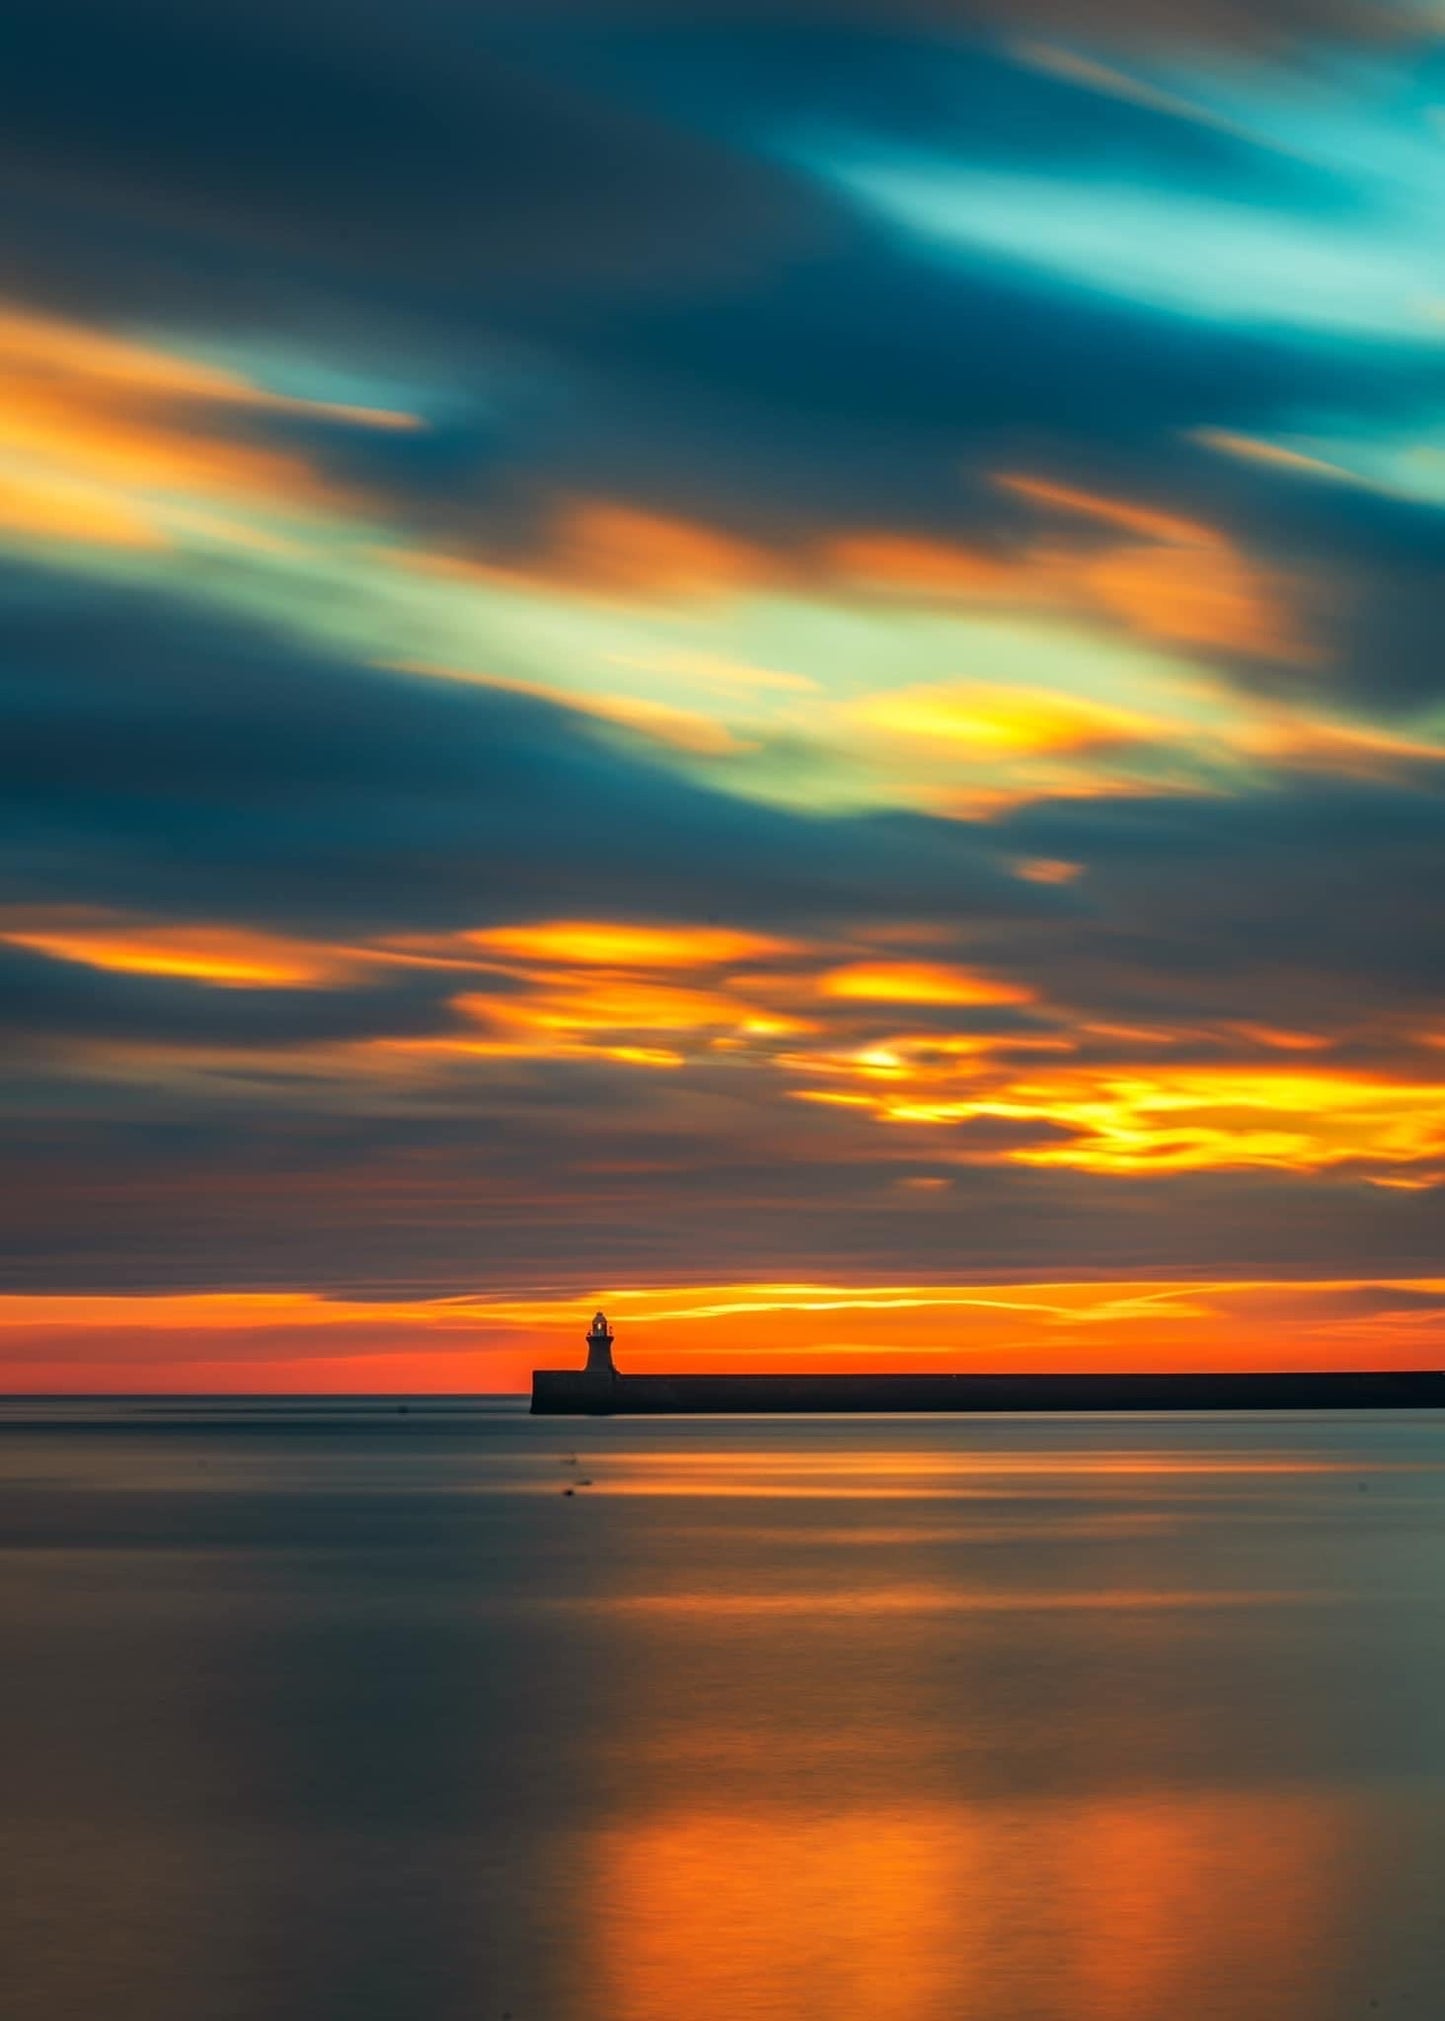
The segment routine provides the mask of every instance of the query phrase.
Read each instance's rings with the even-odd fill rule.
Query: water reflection
[[[792,1587],[779,1592],[721,1592],[698,1590],[626,1595],[593,1603],[611,1612],[726,1617],[787,1616],[805,1628],[812,1617],[904,1616],[916,1620],[921,1616],[964,1613],[1032,1613],[1067,1610],[1112,1614],[1133,1611],[1322,1604],[1345,1596],[1327,1591],[1109,1589],[1017,1592],[949,1586],[904,1585],[824,1591]]]
[[[880,2021],[1313,2021],[1365,2011],[1382,1993],[1425,2021],[1441,1978],[1424,1914],[1394,1919],[1378,1879],[1398,1861],[1398,1799],[1379,1795],[1403,1749],[1441,1764],[1441,1720],[1425,1703],[1421,1650],[1441,1645],[1441,1605],[1417,1551],[1442,1561],[1439,1433],[1295,1426],[1286,1445],[1275,1428],[1174,1426],[996,1429],[954,1438],[899,1426],[855,1451],[820,1429],[812,1451],[619,1454],[613,1487],[661,1503],[644,1558],[613,1564],[586,1600],[618,1630],[617,1667],[603,1700],[614,1821],[586,1839],[591,1875],[572,2002],[617,2021],[721,2021],[744,2015]],[[923,1497],[958,1513],[904,1517]]]
[[[1436,1881],[1445,1859],[1445,1426],[1431,1419],[666,1422],[557,1425],[502,1411],[416,1418],[245,1410],[0,1424],[0,1605],[6,1625],[0,1728],[13,1741],[0,1824],[0,1948],[22,1962],[5,1991],[16,2021],[128,2013],[175,2021],[615,2021],[1336,2021],[1371,2012],[1436,2021],[1442,1982]]]
[[[1326,2011],[1342,1876],[1338,1851],[1347,1826],[1339,1805],[1307,1792],[1221,1793],[955,1806],[938,1802],[804,1814],[771,1807],[652,1814],[597,1837],[588,1954],[601,2009],[617,2021],[736,2021],[739,2016],[825,2017],[830,2021],[957,2021],[957,2016],[1073,2016],[1075,2021],[1150,2021],[1170,2015],[1313,2016]]]

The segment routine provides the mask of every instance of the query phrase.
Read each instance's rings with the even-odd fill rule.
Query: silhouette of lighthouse
[[[585,1337],[588,1350],[586,1373],[589,1377],[609,1382],[616,1373],[612,1358],[613,1333],[603,1311],[597,1310]]]

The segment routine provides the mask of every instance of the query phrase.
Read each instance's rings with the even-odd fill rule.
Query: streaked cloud
[[[927,242],[1038,270],[1161,312],[1247,327],[1437,347],[1445,340],[1434,312],[1443,277],[1422,192],[1363,220],[1251,211],[1188,193],[1093,177],[1065,180],[958,165],[844,159],[819,166],[829,181],[873,213]]]
[[[620,923],[562,921],[480,931],[469,937],[477,948],[522,958],[602,967],[673,968],[713,967],[790,951],[787,944],[765,936],[723,928],[688,925],[660,926]]]
[[[7,392],[0,420],[0,531],[45,543],[160,548],[194,531],[246,546],[265,542],[265,530],[196,509],[217,505],[284,521],[299,513],[338,508],[345,494],[303,455],[255,440],[233,424],[253,416],[294,416],[351,428],[405,430],[420,425],[408,414],[296,398],[164,349],[10,304],[0,305],[0,366]]]
[[[4,898],[0,978],[10,1282],[35,1294],[0,1317],[16,1381],[463,1387],[571,1354],[598,1296],[619,1304],[635,1354],[863,1366],[901,1355],[1134,1365],[1162,1350],[1209,1365],[1412,1361],[1430,1353],[1445,1182],[1438,914],[1445,803],[1438,87],[1428,19],[1351,1],[1154,3],[785,8],[785,34],[723,1],[689,24],[560,6],[466,36],[429,0],[346,41],[311,7],[144,5],[124,29],[88,0],[32,10],[0,85],[12,252],[0,318]]]
[[[353,979],[366,967],[365,956],[227,924],[179,924],[61,908],[54,912],[17,908],[0,912],[0,943],[105,971],[177,979],[221,987],[274,987],[323,986]]]
[[[836,998],[894,1003],[969,1006],[1028,1002],[1031,992],[1012,984],[929,963],[873,962],[827,971],[820,981],[823,994]]]

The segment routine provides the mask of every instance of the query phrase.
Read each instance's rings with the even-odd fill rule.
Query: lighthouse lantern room
[[[585,1337],[588,1350],[586,1369],[587,1375],[602,1378],[611,1378],[615,1373],[612,1355],[614,1335],[603,1311],[597,1310]]]

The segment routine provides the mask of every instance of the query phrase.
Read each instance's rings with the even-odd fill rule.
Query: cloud
[[[1276,50],[1305,39],[1357,40],[1368,45],[1378,41],[1405,40],[1419,33],[1419,16],[1412,7],[1392,4],[1376,7],[1359,0],[1272,0],[1263,8],[1245,4],[1245,0],[1193,0],[1179,8],[1153,0],[1110,0],[1098,7],[1085,0],[1032,0],[1025,11],[1055,30],[1069,30],[1085,37],[1159,45],[1215,43]],[[1018,13],[998,2],[1004,21],[1018,21]],[[979,12],[994,16],[996,9],[986,1]]]
[[[878,961],[830,970],[820,979],[823,995],[844,1000],[910,1005],[985,1006],[1029,1002],[1031,993],[1017,985],[932,963]]]
[[[947,163],[931,166],[862,162],[837,166],[833,177],[862,207],[928,242],[1046,273],[1154,311],[1249,329],[1330,334],[1381,343],[1438,344],[1429,297],[1433,264],[1423,222],[1413,211],[1348,222],[1254,211],[1166,189],[1003,172]]]
[[[442,289],[486,279],[545,288],[580,277],[652,279],[662,270],[693,279],[731,275],[811,234],[814,205],[765,167],[498,55],[482,33],[461,34],[451,9],[426,5],[400,17],[338,20],[324,4],[300,9],[219,1],[202,12],[167,0],[138,0],[123,19],[95,0],[22,6],[9,17],[0,81],[0,153],[21,197],[89,207],[136,231],[202,235],[244,261],[318,260],[335,276],[389,277]]]
[[[771,937],[715,926],[640,924],[591,921],[554,921],[537,925],[489,929],[467,936],[469,943],[481,951],[528,960],[576,964],[587,968],[690,969],[732,965],[792,951],[788,944]]]
[[[266,542],[264,530],[199,508],[222,507],[281,519],[344,505],[347,497],[302,455],[237,434],[236,421],[294,416],[374,430],[415,426],[413,416],[283,395],[216,367],[12,304],[0,304],[0,365],[7,393],[0,419],[0,530],[44,544],[161,548],[182,531],[196,531],[246,546]]]
[[[1187,0],[1187,4],[1169,5],[1157,0],[903,0],[902,6],[870,0],[710,0],[681,9],[675,0],[644,0],[620,10],[597,6],[596,0],[544,0],[537,13],[546,30],[579,18],[593,22],[619,19],[627,26],[669,27],[682,15],[692,29],[721,27],[744,33],[760,24],[777,22],[817,30],[879,26],[959,34],[996,25],[1011,32],[1024,22],[1075,32],[1085,39],[1170,46],[1231,45],[1278,50],[1304,38],[1345,39],[1370,44],[1415,38],[1425,33],[1418,9],[1395,0],[1369,5],[1366,0],[1271,0],[1265,6],[1246,6],[1243,0]]]
[[[2,990],[10,1280],[38,1287],[232,1283],[419,1290],[714,1281],[1272,1270],[1385,1279],[1429,1267],[1442,1231],[1438,869],[1445,838],[1438,641],[1439,501],[1395,481],[1407,445],[1438,433],[1438,336],[1425,305],[1356,285],[1416,248],[1398,213],[1421,175],[1403,43],[1363,65],[1335,48],[1319,92],[1257,60],[1381,27],[1381,8],[922,5],[885,21],[873,6],[509,17],[425,1],[403,13],[143,0],[126,17],[65,0],[12,18],[0,93],[16,255],[0,350],[15,397],[0,424],[0,535],[31,558],[4,570]],[[944,205],[949,244],[839,187],[839,163],[900,163]],[[1328,1324],[1395,1327],[1392,1309],[1341,1310]]]
[[[1310,1027],[1318,1015],[1343,1022],[1366,1004],[1421,1015],[1441,977],[1441,950],[1431,926],[1435,862],[1445,811],[1438,787],[1307,776],[1259,795],[1036,805],[1000,823],[1022,850],[1086,861],[1092,923],[1064,919],[1035,953],[1053,973],[1079,962],[1070,991],[1077,1003],[1091,996],[1087,973],[1110,977],[1100,1015],[1189,1002],[1207,1014],[1233,999],[1236,1016]],[[1025,931],[1011,940],[1014,972],[1031,973]]]
[[[369,370],[402,357],[439,396],[426,436],[332,429],[312,464],[425,529],[424,548],[465,557],[477,528],[511,527],[537,495],[599,501],[673,529],[741,529],[754,554],[769,531],[836,518],[971,533],[997,520],[997,500],[958,483],[958,457],[1062,437],[1078,445],[1156,444],[1163,429],[1266,433],[1293,409],[1396,414],[1435,382],[1433,343],[1372,358],[1221,327],[1203,330],[982,263],[951,270],[845,209],[777,159],[771,135],[839,109],[886,134],[889,118],[973,166],[1056,149],[1061,176],[1113,158],[1138,186],[1211,191],[1245,217],[1263,201],[1354,214],[1359,202],[1337,170],[1312,173],[1265,137],[1216,160],[1228,137],[1200,131],[1031,72],[977,44],[829,32],[828,10],[812,13],[795,49],[749,41],[734,18],[720,35],[603,35],[561,17],[531,40],[519,24],[460,44],[451,10],[428,5],[340,40],[326,11],[141,6],[120,37],[104,13],[71,3],[22,23],[8,74],[19,104],[10,127],[35,212],[14,208],[28,286],[84,300],[88,315],[305,347]],[[600,575],[648,568],[647,545],[620,522],[601,538]],[[1318,18],[1304,8],[1267,17],[1299,28]],[[1132,18],[1165,28],[1173,13],[1140,7]],[[732,262],[720,291],[698,268]],[[143,119],[152,91],[167,105]]]
[[[355,978],[367,963],[355,953],[228,925],[160,923],[79,909],[19,908],[0,912],[0,943],[109,972],[177,978],[223,988],[324,987]]]
[[[895,813],[847,820],[789,815],[689,781],[580,713],[504,689],[414,678],[303,650],[267,629],[211,619],[140,591],[78,590],[68,578],[12,573],[8,581],[6,704],[13,728],[4,758],[9,842],[31,878],[18,900],[106,907],[290,933],[476,928],[544,917],[672,921],[722,916],[750,933],[892,910],[901,881],[919,904],[1014,913],[1045,911],[1058,900],[1015,879],[989,840],[955,824]]]
[[[1158,738],[1165,725],[1115,706],[1068,694],[1000,685],[957,683],[886,691],[855,704],[854,713],[871,733],[938,746],[958,745],[979,756],[1074,756],[1108,751]]]
[[[311,1286],[361,1296],[515,1291],[519,1286],[683,1283],[838,1278],[857,1285],[920,1278],[998,1280],[1187,1272],[1337,1276],[1342,1270],[1427,1277],[1438,1267],[1445,1191],[1399,1195],[1340,1178],[1263,1171],[1161,1175],[1146,1183],[996,1162],[938,1165],[914,1133],[883,1133],[894,1159],[884,1167],[845,1155],[857,1126],[848,1114],[788,1104],[787,1126],[767,1141],[682,1137],[652,1101],[675,1098],[676,1076],[609,1068],[634,1090],[629,1131],[578,1103],[579,1079],[550,1113],[536,1102],[520,1118],[494,1097],[484,1129],[471,1111],[354,1116],[314,1104],[283,1117],[249,1099],[183,1107],[149,1089],[129,1113],[71,1114],[54,1098],[44,1126],[18,1116],[8,1125],[0,1165],[15,1205],[5,1260],[7,1285],[37,1291]],[[951,1188],[899,1194],[893,1175],[950,1172]]]
[[[63,1073],[67,1059],[83,1080],[94,1076],[164,1083],[169,1073],[184,1070],[186,1053],[214,1059],[231,1049],[238,1055],[445,1030],[457,1022],[440,989],[411,977],[390,976],[351,988],[234,983],[223,990],[174,976],[103,970],[14,948],[0,949],[0,1023],[18,1052],[20,1074],[34,1075],[38,1059],[50,1057]]]
[[[615,500],[565,498],[553,501],[545,533],[531,554],[485,560],[451,555],[401,551],[395,558],[403,565],[447,579],[490,585],[558,586],[574,594],[627,601],[666,599],[706,599],[777,581],[784,571],[763,550],[703,524],[665,517]]]
[[[841,578],[902,600],[1081,611],[1114,619],[1139,636],[1203,649],[1205,653],[1308,665],[1320,656],[1291,617],[1290,603],[1303,600],[1300,585],[1262,568],[1220,538],[1073,549],[1042,545],[1010,565],[961,547],[881,532],[841,537],[828,550],[829,561]]]
[[[12,939],[77,962],[190,977],[213,994],[219,968],[240,984],[308,979],[328,987],[388,955],[447,968],[462,958],[575,970],[590,946],[618,970],[644,974],[662,957],[697,968],[854,940],[852,960],[821,948],[811,957],[835,1003],[1048,1002],[1120,1025],[1159,1016],[1305,1029],[1426,1011],[1439,980],[1428,927],[1443,806],[1435,793],[1394,776],[1281,784],[1248,797],[1047,801],[983,825],[902,815],[814,818],[741,802],[599,735],[585,715],[489,687],[419,680],[301,652],[264,632],[204,621],[137,594],[72,596],[38,578],[12,578],[8,826],[27,916],[8,915]],[[887,921],[970,942],[966,962],[902,953],[874,932]],[[753,1011],[808,1020],[807,990],[793,983]],[[655,1017],[635,988],[607,1014],[618,1029]],[[1043,883],[1018,871],[1033,862],[1071,865],[1069,880]]]

